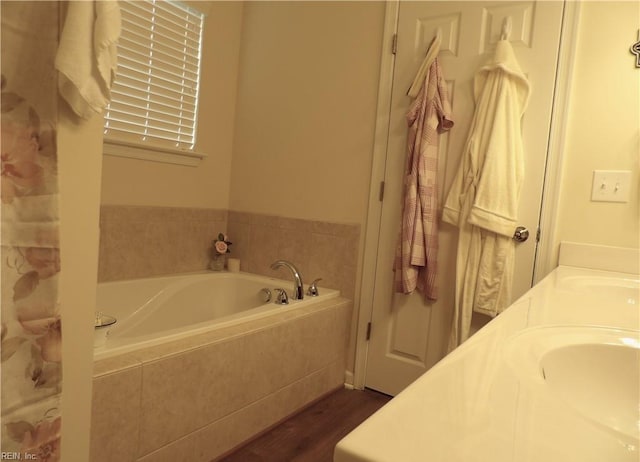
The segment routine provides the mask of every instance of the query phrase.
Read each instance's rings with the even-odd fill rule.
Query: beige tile
[[[313,276],[309,275],[310,251],[311,234],[304,230],[280,228],[278,232],[278,258],[292,262],[303,276],[305,284],[311,282]],[[287,275],[288,279],[291,276]]]
[[[227,222],[228,212],[226,209],[193,208],[182,208],[181,210],[185,211],[184,220],[191,221],[212,222],[216,221]],[[177,220],[177,217],[172,217],[171,220]]]
[[[350,237],[359,236],[360,232],[360,224],[337,223],[316,221],[312,221],[312,232],[346,238]]]
[[[141,272],[140,256],[138,255],[144,243],[146,224],[137,222],[107,222],[104,229],[105,237],[105,251],[110,255],[107,261],[109,266],[105,271],[105,280],[114,280],[138,277]]]
[[[245,342],[246,354],[242,376],[243,383],[239,385],[238,393],[246,398],[246,401],[238,400],[243,406],[261,398],[272,391],[285,385],[290,381],[286,374],[282,354],[283,346],[290,343],[290,330],[285,326],[278,325],[246,336]]]
[[[211,241],[217,233],[226,231],[228,211],[216,209],[165,207],[115,206],[101,206],[101,231],[99,273],[99,281],[116,280],[192,271],[204,270],[208,264],[207,250]]]
[[[252,224],[252,214],[248,212],[244,212],[229,210],[228,215],[228,219],[229,223]]]
[[[266,396],[296,381],[325,367],[336,359],[336,352],[342,351],[342,358],[346,353],[340,345],[344,343],[343,335],[344,329],[338,328],[335,301],[306,308],[290,321],[274,325],[231,339],[152,362],[143,364],[143,392],[141,414],[140,457],[147,454]]]
[[[303,388],[300,392],[304,402],[299,406],[301,407],[318,400],[335,390],[344,387],[344,368],[341,368],[340,361],[333,361],[326,366],[310,375],[301,382]],[[340,373],[337,372],[341,369]]]
[[[96,380],[95,392],[110,397],[123,395],[125,409],[109,407],[94,409],[95,418],[105,420],[100,414],[122,413],[129,420],[128,412],[137,412],[129,423],[140,427],[140,446],[135,455],[142,461],[205,460],[230,448],[342,382],[345,358],[343,337],[347,328],[342,325],[352,304],[349,300],[337,299],[275,315],[188,339],[172,342],[173,352],[168,345],[147,348],[146,358],[138,352],[100,361],[96,364],[96,374],[103,373]],[[213,422],[227,422],[213,425],[217,433],[203,443],[200,436],[203,428],[210,428]],[[142,367],[131,368],[119,374],[105,374],[119,367],[130,367],[137,361],[146,361]],[[131,387],[122,378],[135,375],[137,386]],[[143,393],[132,405],[126,393]],[[132,444],[129,434],[122,451],[128,451]],[[260,410],[251,415],[242,413],[247,407]],[[239,420],[227,420],[233,415],[250,415]],[[97,436],[106,431],[97,424]],[[127,452],[122,458],[105,460],[130,460]],[[189,348],[185,353],[175,353],[178,348]],[[198,347],[196,341],[213,343]],[[191,448],[197,448],[197,454],[191,454]],[[118,428],[113,437],[120,437]],[[295,390],[289,394],[281,390]],[[97,396],[94,405],[102,399]]]
[[[206,270],[207,253],[210,243],[205,243],[199,238],[200,228],[199,222],[194,220],[177,223],[177,235],[173,251],[176,259],[172,266],[172,272],[187,272],[197,270]]]
[[[196,433],[191,433],[185,437],[167,445],[147,455],[137,459],[137,462],[191,462],[195,460],[195,455],[197,451],[195,444],[196,440]]]
[[[313,233],[311,241],[310,272],[323,278],[323,285],[329,288],[339,289],[347,298],[352,298],[355,291],[355,281],[357,266],[357,257],[358,251],[357,240],[354,238],[349,238],[339,237],[332,235]]]
[[[101,218],[109,222],[127,221],[131,221],[132,215],[128,211],[128,207],[116,205],[102,205],[100,211]]]
[[[185,352],[212,345],[263,330],[271,327],[296,316],[295,312],[279,313],[278,315],[254,320],[249,322],[219,329],[213,329],[212,331],[150,347],[139,350],[131,354],[139,361],[149,363],[181,354]]]
[[[285,259],[293,262],[302,274],[304,280],[308,283],[317,278],[323,278],[322,285],[340,290],[345,295],[350,298],[355,297],[355,288],[360,226],[356,224],[331,223],[247,213],[237,213],[238,219],[244,222],[251,222],[249,247],[244,244],[239,256],[244,262],[243,267],[245,271],[286,279],[292,276],[284,269],[274,272],[268,267],[276,259]],[[246,225],[229,224],[235,232],[247,233]],[[230,212],[231,220],[235,216],[237,212]],[[278,251],[272,251],[275,245]]]
[[[278,228],[279,217],[278,216],[255,213],[251,215],[251,224],[255,227],[271,227]]]
[[[258,226],[252,225],[250,232],[249,245],[250,258],[248,272],[270,276],[279,277],[277,272],[270,269],[270,265],[275,261],[279,259],[278,251],[279,237],[279,232],[278,228],[271,226]],[[287,274],[283,272],[280,277]]]
[[[193,222],[193,234],[188,240],[186,245],[193,261],[193,268],[199,268],[203,270],[207,269],[210,258],[210,250],[213,241],[217,235],[216,230],[226,230],[226,223],[222,222],[213,222],[209,223],[197,222]]]
[[[144,276],[167,274],[181,271],[174,271],[179,267],[182,256],[179,250],[181,245],[181,224],[172,221],[162,223],[150,223],[146,225],[144,242],[142,243],[142,247],[138,253],[138,263],[140,269],[144,268]]]
[[[142,409],[141,455],[156,449],[201,427],[258,400],[297,379],[295,368],[285,358],[310,355],[310,346],[301,347],[296,353],[292,334],[296,330],[290,325],[280,325],[268,330],[260,331],[247,336],[196,350],[144,366],[144,383]]]
[[[227,416],[222,419],[203,428],[195,434],[195,447],[194,462],[207,462],[233,449],[255,435],[291,415],[304,406],[319,398],[331,390],[327,376],[332,369],[328,368],[310,375],[273,393],[266,397]]]
[[[143,365],[143,386],[141,416],[140,456],[147,454],[231,412],[237,404],[237,389],[242,382],[242,361],[245,356],[244,339],[240,338],[191,351],[180,355]]]
[[[326,366],[329,362],[335,358],[336,343],[340,343],[338,326],[336,325],[335,308],[332,308],[319,311],[316,315],[304,318],[300,323],[299,330],[304,336],[303,340],[305,347],[305,375],[321,369]]]
[[[227,223],[229,218],[229,211],[225,209],[207,209],[207,217],[202,219],[204,219],[207,221],[219,221]]]
[[[105,462],[120,461],[124,462],[135,461],[138,441],[141,383],[141,368],[137,367],[117,373],[104,376],[94,379],[93,384],[90,448],[90,462]]]
[[[113,211],[119,206],[115,206],[105,204],[100,206],[100,220],[107,220],[111,218],[113,214]]]
[[[93,377],[94,379],[102,376],[141,366],[142,363],[132,354],[124,354],[96,361],[94,361],[93,370]]]
[[[144,394],[140,406],[140,445],[136,455],[144,460],[208,460],[232,447],[276,420],[285,416],[306,401],[342,383],[352,304],[342,300],[337,308],[324,304],[263,319],[132,353],[129,359],[100,362],[94,372],[103,381],[118,367],[132,367],[136,360],[143,362]],[[346,297],[354,296],[360,226],[326,223],[256,214],[198,209],[185,210],[166,208],[102,206],[101,224],[107,231],[101,239],[101,253],[106,252],[99,277],[111,280],[182,271],[197,271],[203,262],[212,237],[225,230],[233,242],[232,255],[242,260],[242,270],[289,280],[291,276],[286,270],[272,271],[269,265],[277,259],[287,259],[297,265],[307,283],[317,277],[323,277],[322,286],[339,288]],[[244,412],[246,408],[259,409],[256,413]],[[277,325],[279,320],[291,320],[287,324]],[[291,396],[285,390],[298,390]]]
[[[120,206],[118,207],[114,207],[112,215],[112,220],[119,222],[147,222],[157,220],[158,213],[160,213],[165,208],[140,206]]]
[[[344,386],[345,381],[346,363],[346,358],[342,357],[342,358],[337,359],[328,365],[325,369],[325,374],[326,379],[325,384],[325,390],[332,390]]]
[[[195,208],[176,208],[175,212],[171,218],[174,221],[183,222],[187,222],[198,221],[201,217],[206,216],[205,209]]]
[[[342,341],[342,350],[338,350],[339,355],[344,353],[348,347],[351,334],[351,327],[354,310],[354,304],[352,298],[344,301],[338,306],[336,308],[336,321],[338,328],[342,331],[338,334]]]
[[[205,225],[207,241],[207,244],[210,245],[212,240],[217,239],[219,233],[227,234],[229,238],[229,226],[228,222],[220,220],[212,220],[214,221],[199,222],[199,224]]]
[[[349,299],[353,300],[355,296],[356,280],[356,270],[352,268],[346,266],[337,271],[337,276],[339,283],[336,288],[340,291],[342,296]]]
[[[287,229],[299,231],[307,233],[311,233],[313,230],[313,222],[309,220],[305,220],[301,219],[285,217],[278,217],[277,223],[277,227],[283,229]]]
[[[251,253],[249,248],[250,242],[250,233],[251,225],[247,223],[230,221],[228,225],[228,233],[230,241],[233,243],[231,247],[231,257],[238,258],[241,260],[241,271],[249,271],[248,269],[250,265]]]
[[[109,268],[109,252],[106,245],[106,234],[107,236],[106,227],[106,221],[103,221],[102,216],[100,220],[99,239],[99,247],[98,270],[98,281],[103,281],[107,277]]]
[[[209,346],[236,338],[251,335],[255,333],[274,328],[281,324],[314,315],[322,310],[326,310],[338,305],[352,307],[352,301],[340,298],[324,301],[320,303],[295,310],[281,312],[277,312],[270,316],[249,321],[244,323],[210,331],[185,338],[171,341],[166,343],[145,348],[128,354],[138,361],[144,363],[151,363],[166,358],[170,358],[202,347]],[[304,338],[292,341],[304,344]]]
[[[302,316],[257,333],[248,336],[246,341],[248,356],[244,376],[245,382],[251,384],[250,390],[243,391],[243,395],[247,398],[245,404],[259,399],[270,393],[294,382],[306,374],[305,367],[309,349],[305,342],[306,332],[300,330],[301,321],[306,316]]]

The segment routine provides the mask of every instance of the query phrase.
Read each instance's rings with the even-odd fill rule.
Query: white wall
[[[231,183],[230,207],[235,210],[307,219],[365,224],[374,134],[377,90],[385,3],[379,2],[322,2],[249,2],[245,3]]]
[[[314,1],[304,2],[269,2],[245,2],[243,23],[229,205],[232,210],[320,221],[361,224],[351,338],[347,368],[352,371],[355,354],[355,336],[359,306],[360,277],[373,151],[377,96],[385,6],[383,2]]]
[[[640,19],[640,2],[626,2],[600,1],[582,3],[568,122],[566,129],[566,141],[559,208],[556,224],[556,247],[563,240],[594,244],[636,248],[640,247],[639,189],[640,173],[640,69],[634,68],[635,58],[628,49],[637,39],[638,24]],[[628,203],[590,202],[592,175],[597,170],[632,170],[631,198]]]
[[[243,6],[243,2],[190,2],[206,15],[203,43],[200,102],[196,151],[207,153],[207,157],[197,167],[184,166],[111,156],[103,156],[103,169],[102,203],[112,205],[136,205],[174,207],[228,208],[231,173],[232,144],[234,128],[238,64]]]

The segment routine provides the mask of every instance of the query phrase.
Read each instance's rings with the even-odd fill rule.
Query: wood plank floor
[[[334,448],[338,441],[391,399],[389,396],[369,390],[362,391],[341,389],[331,394],[230,454],[218,461],[223,462],[332,462]]]

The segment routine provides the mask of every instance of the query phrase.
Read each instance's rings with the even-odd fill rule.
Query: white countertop
[[[539,359],[553,348],[584,342],[584,336],[618,336],[627,344],[632,355],[640,354],[640,304],[638,275],[560,266],[479,332],[417,380],[337,444],[334,462],[525,462],[529,461],[636,462],[640,461],[638,404],[614,402],[625,386],[629,397],[629,386],[637,388],[639,362],[635,361],[635,366],[619,368],[605,358],[601,363],[619,373],[601,373],[602,383],[596,386],[589,380],[578,381],[574,391],[564,395],[549,385],[549,376],[543,379]],[[596,367],[590,370],[596,354],[588,353],[581,373],[599,373]],[[599,399],[600,393],[607,394],[607,400]],[[620,416],[615,409],[623,409]]]

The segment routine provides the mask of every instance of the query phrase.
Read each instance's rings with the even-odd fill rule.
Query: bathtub
[[[289,300],[289,305],[279,305],[272,303],[275,298],[275,288],[285,288],[290,294],[293,282],[246,273],[206,272],[182,275],[110,282],[98,284],[96,312],[116,318],[116,323],[110,326],[95,329],[94,346],[94,360],[102,359],[233,325],[303,307],[338,297],[339,291],[320,288],[318,297],[307,297],[303,300]],[[268,289],[272,294],[272,301],[266,302],[266,293],[261,289]]]
[[[98,284],[97,310],[117,318],[116,325],[96,330],[94,357],[90,458],[91,462],[179,460],[207,462],[215,459],[328,393],[344,386],[348,342],[353,302],[340,296],[338,291],[320,288],[320,295],[284,305],[265,303],[261,288],[283,288],[290,292],[294,282],[243,273],[208,272]]]

